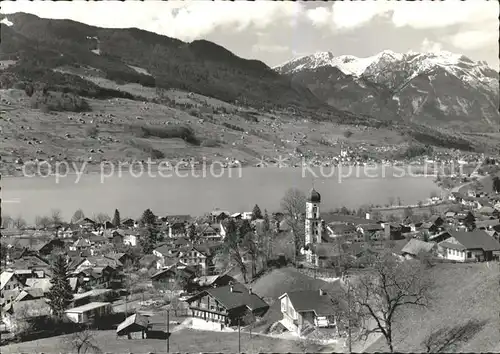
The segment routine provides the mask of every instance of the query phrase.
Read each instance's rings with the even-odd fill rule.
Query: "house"
[[[339,240],[358,242],[362,241],[361,237],[359,237],[363,234],[358,233],[355,226],[351,224],[335,223],[331,223],[325,226],[328,233],[328,237]]]
[[[74,244],[70,247],[70,250],[75,250],[80,252],[83,251],[90,249],[92,245],[90,240],[87,238],[80,237],[76,242],[75,240]]]
[[[155,289],[162,290],[180,290],[190,292],[194,287],[194,280],[196,276],[196,270],[193,268],[179,262],[170,266],[157,272],[151,276],[152,284]]]
[[[178,257],[181,262],[187,265],[189,265],[199,270],[200,274],[209,275],[210,271],[211,259],[210,253],[200,247],[196,246],[190,246],[192,247],[181,248],[179,251]]]
[[[445,213],[445,217],[447,221],[451,221],[455,218],[456,214],[457,213],[453,211],[449,211]]]
[[[41,255],[44,256],[51,254],[54,249],[59,248],[63,249],[65,248],[65,244],[61,239],[57,238],[53,238],[53,239],[46,241],[48,242],[38,244],[30,248],[36,251]]]
[[[298,335],[302,335],[310,329],[334,327],[337,325],[336,318],[340,310],[339,303],[334,301],[324,290],[320,289],[319,290],[297,291],[289,292],[284,294],[279,297],[283,318],[281,322],[289,331],[294,332]]]
[[[218,224],[203,223],[203,224],[197,226],[196,229],[196,234],[201,238],[208,240],[220,240],[222,237],[220,231],[220,225]]]
[[[6,329],[13,333],[24,330],[30,326],[30,322],[37,319],[48,317],[51,313],[50,307],[44,298],[36,298],[34,299],[27,299],[23,301],[13,301],[8,303],[3,306],[1,313],[2,321],[6,324]]]
[[[212,288],[204,290],[187,300],[191,312],[191,316],[204,322],[209,327],[211,322],[214,328],[221,329],[226,326],[233,326],[239,324],[244,325],[253,322],[253,317],[262,317],[268,309],[269,305],[257,295],[240,283],[237,283],[226,286]]]
[[[75,223],[76,224],[81,228],[83,229],[90,230],[95,228],[96,222],[90,219],[90,218],[85,217]]]
[[[496,219],[492,219],[494,220],[487,220],[477,221],[475,224],[477,229],[488,230],[493,230],[495,227],[500,228],[500,220]]]
[[[458,232],[454,231],[450,232],[451,237],[439,243],[441,257],[451,260],[463,262],[472,261],[489,261],[497,258],[500,251],[500,243],[484,231],[477,229],[471,232]]]
[[[138,224],[132,219],[130,218],[128,218],[121,222],[121,225],[130,228],[137,227]]]
[[[4,299],[8,299],[15,291],[17,296],[17,292],[24,287],[23,283],[16,274],[12,270],[3,271],[0,275],[0,298]]]
[[[230,212],[216,209],[217,210],[212,211],[209,216],[212,224],[215,223],[219,223],[226,219],[230,217]]]
[[[385,238],[385,235],[383,227],[379,224],[359,224],[356,228],[358,232],[360,232],[363,236],[364,241],[371,240],[377,241]]]
[[[202,276],[194,279],[193,281],[198,287],[198,291],[204,290],[208,288],[226,286],[236,282],[235,279],[227,274],[223,273],[223,274],[207,276]]]
[[[177,222],[168,225],[168,237],[172,238],[183,237],[187,235],[186,224],[182,222]]]
[[[416,239],[411,239],[401,250],[401,255],[405,258],[409,259],[410,258],[415,258],[421,255],[427,254],[432,255],[436,253],[437,248],[437,244],[434,242],[426,242]]]
[[[111,243],[116,246],[124,244],[124,234],[117,230],[113,230],[111,233],[110,238]]]
[[[69,309],[64,312],[68,319],[75,323],[84,324],[89,323],[98,318],[110,314],[112,311],[111,303],[107,302],[92,302],[87,304]]]
[[[139,234],[138,236],[137,232],[132,232],[128,230],[125,230],[125,234],[123,238],[123,243],[124,245],[128,245],[133,247],[137,246],[139,238]]]
[[[337,260],[342,252],[340,243],[314,243],[305,247],[303,253],[308,261],[310,263],[317,268],[330,268],[335,265]]]

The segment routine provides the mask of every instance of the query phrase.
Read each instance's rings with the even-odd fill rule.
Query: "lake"
[[[31,224],[37,215],[49,215],[52,209],[61,209],[64,218],[69,220],[75,211],[80,208],[89,216],[102,212],[112,216],[115,208],[119,209],[122,217],[138,218],[146,208],[150,208],[158,215],[181,214],[201,215],[216,208],[233,212],[251,211],[255,204],[270,212],[279,210],[280,202],[286,190],[292,187],[297,188],[307,193],[313,184],[322,197],[321,210],[326,211],[346,205],[350,209],[369,204],[387,204],[390,197],[399,198],[405,204],[415,203],[428,197],[432,191],[441,192],[430,177],[394,177],[393,168],[384,167],[385,171],[379,166],[376,173],[351,170],[350,176],[343,166],[342,172],[329,176],[326,168],[322,174],[320,169],[304,170],[300,168],[257,168],[227,169],[219,173],[220,177],[212,176],[201,177],[201,171],[185,171],[186,177],[177,176],[165,177],[144,175],[138,178],[126,173],[103,179],[100,174],[84,174],[78,182],[76,174],[61,178],[57,184],[54,176],[44,178],[38,177],[2,178],[2,214],[14,217],[21,215]]]

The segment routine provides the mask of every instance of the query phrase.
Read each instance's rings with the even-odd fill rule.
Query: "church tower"
[[[321,243],[322,227],[322,222],[320,216],[320,207],[321,197],[319,193],[313,188],[310,193],[307,199],[306,204],[305,232],[305,244]]]

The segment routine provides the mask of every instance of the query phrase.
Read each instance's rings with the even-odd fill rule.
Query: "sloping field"
[[[280,296],[286,292],[306,290],[319,290],[320,288],[326,291],[338,289],[338,283],[336,282],[331,283],[321,280],[312,278],[299,272],[293,268],[282,268],[278,269],[275,269],[264,275],[253,283],[251,284],[253,292],[264,298],[271,298],[277,300],[279,296]]]
[[[238,353],[238,333],[199,331],[187,329],[172,333],[170,340],[170,352],[197,353],[210,352]],[[166,341],[158,339],[135,339],[117,338],[115,331],[94,331],[94,343],[100,348],[103,353],[166,353]],[[66,335],[5,346],[0,347],[1,354],[38,353],[76,353],[76,350],[67,345]],[[294,340],[286,340],[257,335],[253,335],[251,339],[248,333],[241,333],[241,352],[246,353],[277,352],[296,352],[300,349]],[[318,352],[325,347],[309,343],[306,348],[305,352]]]
[[[432,352],[437,352],[437,348],[442,348],[441,352],[498,352],[500,339],[500,267],[498,263],[480,263],[476,264],[439,264],[430,270],[436,285],[433,295],[432,307],[427,309],[413,309],[400,314],[397,325],[395,326],[394,349],[398,352],[427,352],[424,343],[429,334],[440,331],[439,342],[433,341]],[[367,352],[375,352],[388,351],[384,339],[381,338],[368,348]],[[448,340],[449,344],[444,346],[444,339]]]

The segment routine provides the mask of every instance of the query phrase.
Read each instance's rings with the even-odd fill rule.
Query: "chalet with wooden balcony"
[[[207,289],[188,299],[189,308],[191,312],[191,316],[209,322],[220,324],[221,328],[226,326],[243,325],[253,321],[254,318],[263,316],[270,307],[265,301],[241,284],[236,283],[226,286]]]

